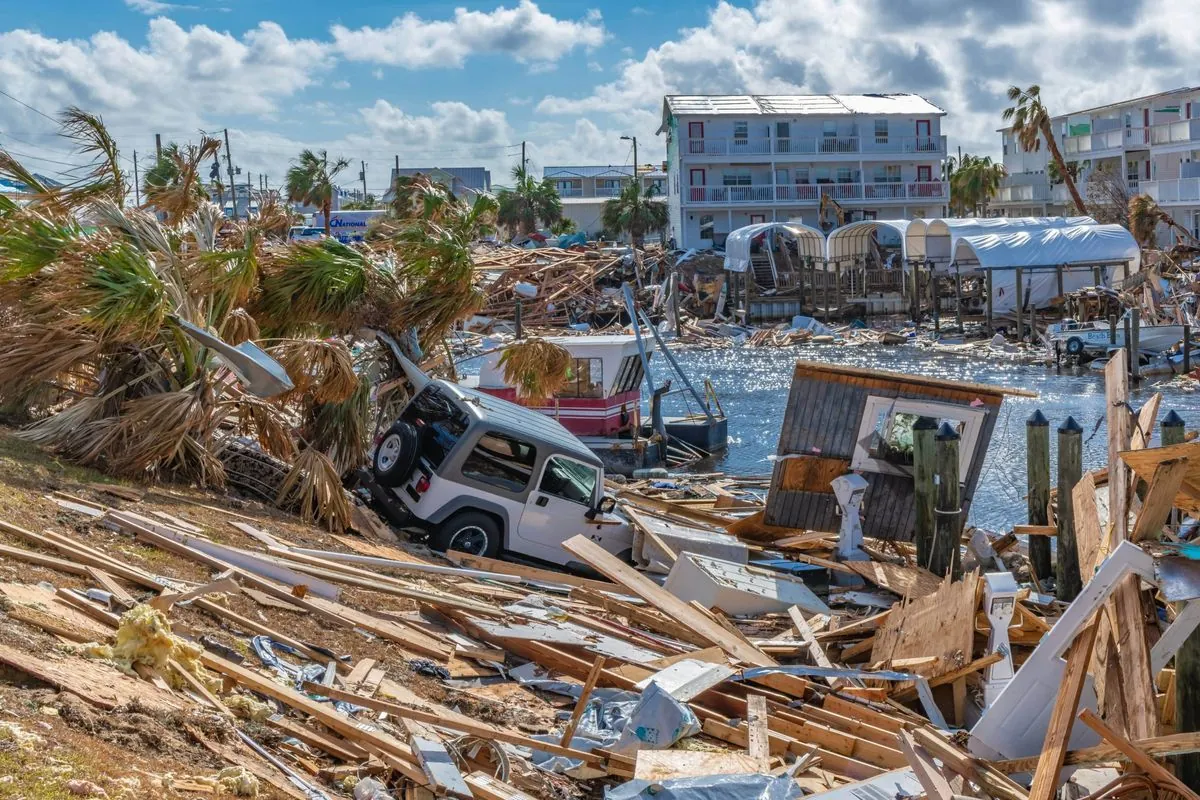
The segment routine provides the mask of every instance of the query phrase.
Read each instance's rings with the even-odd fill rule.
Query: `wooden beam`
[[[569,747],[575,731],[588,705],[590,697],[605,666],[606,660],[604,656],[597,656],[586,678],[571,717],[561,737],[560,746]]]
[[[629,621],[656,633],[672,637],[686,643],[702,647],[711,646],[708,641],[691,629],[674,621],[654,610],[641,608],[613,598],[608,594],[583,587],[576,587],[571,590],[571,598],[594,605],[612,613],[627,617]]]
[[[928,800],[953,800],[954,794],[949,782],[936,766],[930,754],[918,745],[912,735],[907,732],[902,732],[897,738],[901,749],[915,775],[925,790]]]
[[[1056,797],[1059,784],[1059,774],[1063,765],[1073,722],[1087,674],[1097,634],[1098,624],[1094,616],[1071,645],[1066,661],[1066,666],[1047,728],[1043,749],[1038,761],[1029,795],[1030,800],[1052,800]]]
[[[1161,765],[1119,734],[1111,729],[1093,712],[1085,708],[1079,715],[1079,719],[1100,735],[1102,739],[1125,755],[1135,765],[1144,771],[1161,787],[1168,788],[1190,800],[1200,800],[1200,796]]]
[[[368,753],[353,742],[326,734],[292,720],[280,714],[273,714],[265,720],[266,724],[276,728],[304,743],[320,750],[337,759],[353,763],[364,761],[368,758]]]
[[[1200,752],[1200,733],[1179,733],[1170,735],[1141,740],[1132,743],[1137,749],[1154,758],[1162,758],[1177,755]],[[1102,743],[1096,746],[1070,751],[1066,754],[1064,766],[1089,766],[1112,762],[1129,761],[1128,756],[1111,745]],[[1036,768],[1038,756],[990,762],[994,768],[1007,774],[1031,772]]]
[[[1175,498],[1189,469],[1189,461],[1185,459],[1176,459],[1163,462],[1158,465],[1150,482],[1143,502],[1130,537],[1130,541],[1137,542],[1159,537],[1174,505]]]
[[[614,581],[620,584],[676,621],[693,629],[709,643],[719,646],[732,656],[744,662],[757,666],[776,666],[775,661],[744,640],[731,635],[725,628],[667,591],[584,536],[578,535],[562,544],[563,548]]]
[[[747,696],[747,753],[753,759],[760,761],[769,761],[770,755],[766,698],[761,695],[754,694]]]

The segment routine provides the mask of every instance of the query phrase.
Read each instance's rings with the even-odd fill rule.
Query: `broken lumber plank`
[[[766,698],[761,695],[753,694],[747,696],[746,702],[747,708],[746,714],[747,728],[747,754],[757,762],[769,761],[770,755]]]
[[[1151,479],[1141,508],[1137,516],[1130,540],[1135,543],[1159,536],[1174,506],[1175,498],[1189,469],[1189,462],[1185,459],[1163,461],[1157,466]]]
[[[413,735],[410,739],[410,744],[422,769],[430,780],[429,789],[440,796],[444,794],[469,799],[473,797],[471,790],[466,783],[453,758],[442,743],[434,739]]]
[[[722,626],[667,591],[584,536],[578,535],[562,544],[566,550],[679,622],[692,628],[709,643],[717,645],[736,658],[756,666],[775,666],[776,662],[743,639],[733,636]]]
[[[1152,758],[1164,758],[1175,755],[1200,752],[1200,733],[1180,733],[1132,742],[1136,748]],[[1129,756],[1111,745],[1103,743],[1095,746],[1068,751],[1064,760],[1064,766],[1091,766],[1110,762],[1129,761]],[[1032,772],[1036,767],[1039,755],[1023,758],[990,762],[994,768],[1006,774]]]
[[[897,737],[900,747],[910,767],[925,790],[928,800],[953,800],[955,794],[949,782],[936,766],[930,754],[918,744],[910,733],[902,731]]]
[[[569,721],[563,732],[560,742],[561,747],[569,747],[575,731],[588,705],[591,695],[604,668],[606,661],[605,656],[597,656],[582,687],[581,692]]]
[[[59,558],[42,553],[4,545],[0,545],[0,556],[56,570],[65,574],[70,574],[82,576],[89,575],[87,567],[76,562]]]
[[[126,608],[131,608],[138,603],[135,597],[118,584],[114,578],[102,569],[88,566],[87,572],[103,589],[111,594],[118,604]]]
[[[76,610],[114,630],[118,628],[120,623],[119,616],[97,606],[88,599],[65,587],[58,587],[55,591],[56,596]]]
[[[343,683],[348,690],[353,691],[357,691],[359,687],[365,680],[370,672],[375,666],[377,662],[372,658],[365,658],[358,661],[344,679]]]
[[[179,593],[164,593],[152,598],[149,602],[150,606],[164,613],[168,613],[175,604],[184,603],[199,597],[211,594],[224,593],[236,593],[240,591],[240,587],[231,576],[227,575],[204,585],[188,591]]]
[[[616,584],[584,578],[540,568],[507,562],[485,557],[470,555],[456,551],[449,551],[444,556],[453,563],[482,571],[509,575],[529,581],[583,588],[598,592],[621,593],[623,588]]]
[[[988,762],[975,758],[961,750],[929,727],[915,728],[912,732],[914,740],[949,768],[978,785],[997,800],[1026,800],[1028,796],[1026,790],[1006,775],[994,769]]]
[[[398,704],[306,681],[303,685],[305,691],[332,699],[348,702],[378,711],[382,711],[399,718],[412,720],[490,740],[499,741],[574,759],[596,766],[603,766],[602,760],[590,753],[539,741],[527,736],[483,723],[479,723],[461,718],[414,709]]]
[[[1000,653],[991,653],[967,664],[937,677],[929,680],[931,688],[952,682],[984,669],[1003,660],[1004,655]],[[892,699],[901,702],[909,702],[917,699],[918,694],[915,688],[910,687],[892,695]]]
[[[1012,533],[1018,535],[1049,536],[1057,536],[1057,527],[1049,525],[1021,524],[1015,524],[1012,528]]]
[[[1110,728],[1091,710],[1085,708],[1079,713],[1079,718],[1109,744],[1123,753],[1135,765],[1152,777],[1160,786],[1168,788],[1191,800],[1200,800],[1200,796],[1156,761],[1140,750],[1128,740]]]
[[[717,775],[765,774],[769,769],[769,760],[758,760],[744,753],[676,750],[639,750],[636,755],[633,778],[638,780],[659,781],[670,779]]]
[[[700,647],[710,646],[709,642],[691,629],[672,620],[666,616],[654,610],[641,608],[616,599],[605,593],[581,587],[571,589],[571,598],[596,606],[612,613],[624,616],[631,622],[654,632]]]
[[[788,614],[800,638],[808,647],[809,653],[814,665],[825,668],[833,668],[833,664],[828,658],[798,606],[791,606],[788,610]]]
[[[1058,795],[1059,775],[1063,765],[1073,723],[1096,640],[1098,623],[1094,617],[1072,642],[1066,661],[1066,666],[1047,728],[1044,744],[1034,775],[1029,794],[1030,800],[1052,800]]]
[[[231,719],[235,717],[233,711],[229,708],[209,690],[207,686],[172,657],[167,662],[168,667],[178,675],[196,695],[205,701],[218,713]]]
[[[536,800],[531,796],[512,786],[504,783],[495,778],[483,772],[478,771],[472,773],[465,777],[465,782],[470,788],[474,796],[483,800]]]
[[[882,774],[884,770],[866,763],[819,747],[817,754],[821,759],[823,767],[848,779],[859,780]],[[710,716],[703,721],[703,733],[744,749],[748,743],[748,733],[745,721],[735,726]],[[789,752],[803,756],[811,750],[811,744],[798,741],[788,736],[769,731],[768,740],[771,753],[781,755]]]

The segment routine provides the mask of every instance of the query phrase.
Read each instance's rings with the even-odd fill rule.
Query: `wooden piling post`
[[[1064,269],[1062,265],[1059,265],[1055,269],[1056,275],[1057,297],[1064,297]]]
[[[940,299],[937,280],[935,271],[932,267],[930,270],[929,283],[930,293],[934,322],[935,332],[940,332]]]
[[[1127,353],[1126,366],[1126,371],[1128,375],[1132,375],[1132,353],[1131,348],[1132,342],[1131,315],[1125,315],[1122,321],[1124,330],[1123,331],[1124,337],[1123,346]]]
[[[1050,487],[1050,450],[1049,421],[1038,409],[1028,419],[1026,425],[1027,451],[1027,517],[1029,525],[1046,525],[1048,521],[1048,506]],[[1054,576],[1049,538],[1044,536],[1030,536],[1028,545],[1031,567],[1040,582]]]
[[[913,424],[914,464],[914,489],[916,504],[916,518],[915,541],[918,563],[923,566],[929,564],[935,536],[936,504],[935,474],[936,466],[936,451],[935,438],[937,431],[937,422],[934,418],[922,416]]]
[[[1190,343],[1191,335],[1190,324],[1186,323],[1183,326],[1183,370],[1184,374],[1190,374]]]
[[[683,336],[683,330],[681,324],[679,294],[679,273],[674,271],[670,273],[670,282],[669,305],[673,320],[677,339],[682,340]]]
[[[835,308],[837,308],[839,313],[842,306],[842,294],[840,265],[840,261],[835,263],[834,272],[835,298]]]
[[[963,330],[961,299],[961,274],[960,269],[956,263],[955,268],[955,318],[956,326],[961,334]]]
[[[1200,629],[1191,633],[1175,655],[1175,720],[1177,733],[1200,733]],[[1191,753],[1174,757],[1177,776],[1190,787],[1200,788],[1200,753]],[[1172,409],[1163,419],[1161,425],[1161,445],[1166,446],[1183,443],[1185,435],[1184,420]]]
[[[1110,346],[1115,346],[1117,339],[1116,335],[1117,325],[1117,319],[1116,315],[1109,315],[1109,342]]]
[[[987,332],[989,336],[994,335],[993,318],[993,281],[992,272],[990,269],[985,271],[986,295],[986,320]]]
[[[1130,365],[1131,375],[1132,379],[1136,382],[1140,380],[1140,318],[1141,312],[1139,308],[1133,308],[1130,315],[1131,321],[1132,338],[1129,345]]]
[[[1082,428],[1071,416],[1058,429],[1058,466],[1057,479],[1058,493],[1057,516],[1057,596],[1060,601],[1070,602],[1082,591],[1082,584],[1076,539],[1072,491],[1082,476]]]
[[[1023,329],[1023,301],[1022,282],[1023,278],[1022,269],[1018,268],[1015,271],[1015,285],[1016,289],[1015,294],[1016,324],[1016,341],[1019,343],[1024,340]]]
[[[519,298],[515,301],[514,314],[515,337],[519,342],[523,337],[522,303],[522,302]]]
[[[935,536],[928,569],[938,576],[949,574],[956,580],[961,577],[960,543],[962,524],[961,499],[959,477],[959,457],[960,435],[947,423],[942,423],[935,436],[937,497]]]

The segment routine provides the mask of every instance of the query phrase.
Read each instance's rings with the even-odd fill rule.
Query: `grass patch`
[[[55,759],[61,763],[49,763],[44,752],[28,751],[13,747],[0,749],[0,775],[5,776],[0,783],[0,798],[23,798],[27,800],[68,800],[75,797],[66,788],[66,782],[72,778],[90,780],[91,771],[78,760],[65,753],[66,758]]]
[[[120,547],[121,551],[130,556],[152,565],[169,565],[174,563],[172,555],[165,551],[153,546],[134,543]]]

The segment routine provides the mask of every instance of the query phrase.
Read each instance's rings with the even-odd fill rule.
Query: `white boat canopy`
[[[870,242],[874,236],[883,244],[887,244],[898,239],[901,263],[905,261],[906,247],[906,232],[912,222],[908,220],[862,220],[835,229],[829,233],[826,245],[826,260],[831,261],[840,261],[853,260],[865,256],[871,251]]]
[[[1063,292],[1067,293],[1096,284],[1093,268],[1102,268],[1101,281],[1106,284],[1110,275],[1121,277],[1135,273],[1140,267],[1140,249],[1129,231],[1118,225],[1083,224],[1070,227],[1045,227],[999,233],[969,235],[960,237],[953,252],[953,263],[960,268],[993,271],[993,313],[1000,314],[1010,311],[1016,306],[1016,269],[1022,269],[1022,307],[1043,308],[1050,299],[1058,296],[1058,268],[1062,268]]]
[[[749,270],[751,262],[751,245],[755,239],[768,233],[773,235],[777,231],[794,239],[797,243],[798,254],[802,258],[811,258],[818,262],[825,258],[825,235],[818,230],[798,222],[773,222],[755,224],[736,229],[729,234],[726,241],[724,267],[726,271],[741,273]]]
[[[961,237],[993,233],[999,234],[1032,229],[1075,227],[1081,225],[1095,225],[1096,221],[1090,217],[1038,217],[940,218],[917,220],[906,231],[906,251],[908,259],[932,261],[943,270],[950,261]]]

